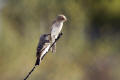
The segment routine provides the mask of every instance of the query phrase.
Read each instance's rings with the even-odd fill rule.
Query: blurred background
[[[23,80],[25,76],[26,76],[33,66],[35,62],[36,58],[36,49],[39,39],[40,35],[45,33],[49,33],[52,22],[58,14],[63,14],[67,17],[68,21],[64,25],[62,33],[64,33],[60,40],[57,43],[57,51],[54,55],[50,52],[46,55],[41,64],[31,75],[28,80],[120,80],[120,0],[0,0],[0,80]]]

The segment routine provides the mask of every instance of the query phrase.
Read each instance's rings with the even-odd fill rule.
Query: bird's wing
[[[40,38],[40,39],[37,49],[37,54],[36,52],[37,59],[35,65],[39,65],[41,61],[42,58],[43,60],[43,57],[48,51],[50,47],[49,48],[50,44],[49,40],[47,40],[48,35],[44,36],[43,34]]]
[[[41,53],[41,52],[43,49],[44,44],[41,42],[39,42],[37,49],[37,51],[36,56],[39,57],[40,57]]]
[[[45,42],[46,44],[45,37],[44,35],[46,34],[44,34],[40,36],[39,44],[38,44],[36,56],[39,57],[40,57],[41,51],[43,50],[44,46]]]
[[[50,45],[52,43],[46,43],[42,46],[44,47],[39,51],[37,51],[37,59],[35,65],[39,65],[41,61],[44,57],[47,52],[49,51]]]
[[[48,52],[51,45],[51,43],[45,43],[44,48],[42,51],[41,56],[40,55],[41,61],[47,52]]]

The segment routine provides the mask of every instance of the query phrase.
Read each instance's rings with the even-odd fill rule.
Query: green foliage
[[[36,53],[36,49],[40,35],[45,33],[49,33],[52,22],[58,14],[63,14],[67,17],[68,21],[64,24],[63,31],[63,37],[58,41],[57,46],[57,53],[55,54],[48,53],[45,57],[40,66],[33,73],[29,80],[50,80],[48,79],[57,80],[85,80],[83,79],[90,80],[97,80],[99,77],[99,80],[119,80],[120,68],[119,60],[120,56],[119,54],[120,50],[120,40],[119,36],[120,30],[119,26],[120,26],[119,22],[120,18],[120,11],[119,6],[120,0],[6,0],[8,1],[1,1],[0,6],[4,2],[4,6],[0,10],[0,45],[1,43],[0,50],[0,80],[22,80],[33,66],[35,62],[36,58],[35,53]],[[107,76],[102,79],[103,75]]]

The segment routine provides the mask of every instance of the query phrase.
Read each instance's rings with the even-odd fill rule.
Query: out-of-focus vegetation
[[[22,80],[27,74],[34,64],[36,59],[35,55],[38,42],[40,35],[44,33],[49,33],[52,22],[58,14],[63,14],[69,19],[64,25],[63,30],[64,34],[62,38],[58,41],[57,46],[57,53],[55,54],[48,53],[45,57],[41,64],[33,73],[28,80],[120,80],[120,0],[0,0],[0,80]]]

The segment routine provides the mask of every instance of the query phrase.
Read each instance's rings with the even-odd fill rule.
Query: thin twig
[[[35,69],[37,66],[35,64],[34,66],[28,74],[24,79],[25,80],[29,79],[28,78]],[[54,43],[51,45],[47,53],[48,53],[50,49],[59,39],[63,34],[62,31],[57,38],[58,39],[55,39]],[[44,57],[46,54],[43,56]]]
[[[24,79],[24,80],[28,80],[27,79],[34,70],[36,67],[35,65],[32,69]]]

